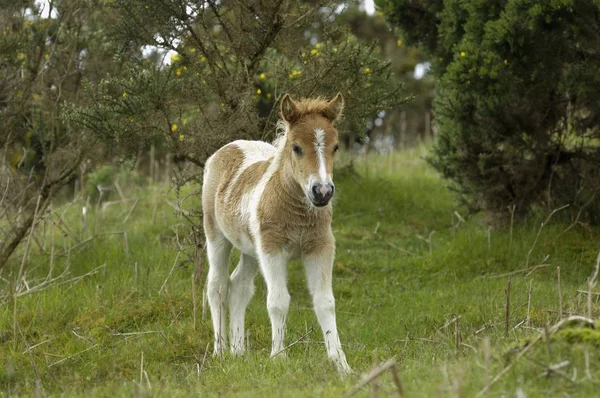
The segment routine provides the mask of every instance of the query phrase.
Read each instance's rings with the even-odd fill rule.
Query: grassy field
[[[339,329],[349,363],[358,374],[341,380],[327,360],[300,263],[290,263],[289,286],[292,297],[286,340],[291,346],[286,360],[269,360],[270,332],[263,281],[257,277],[257,292],[248,309],[247,325],[250,350],[244,358],[211,358],[212,336],[208,311],[202,304],[203,272],[194,293],[192,282],[193,265],[183,253],[178,256],[178,244],[188,224],[165,200],[175,201],[168,186],[122,187],[128,203],[108,206],[104,212],[92,206],[82,227],[83,200],[57,207],[49,220],[38,225],[25,263],[23,277],[16,281],[26,244],[0,276],[0,394],[21,395],[128,396],[339,396],[351,389],[374,364],[395,357],[405,396],[474,396],[489,386],[488,396],[592,396],[600,387],[600,324],[567,323],[554,327],[561,319],[575,314],[588,316],[587,280],[593,273],[600,245],[600,230],[561,221],[560,210],[542,227],[549,214],[537,214],[511,227],[492,228],[459,206],[440,178],[421,159],[424,149],[381,157],[355,160],[355,173],[341,170],[336,176],[337,197],[335,205],[334,228],[338,246],[334,280]],[[377,381],[380,396],[396,394],[391,374],[385,372]],[[591,298],[592,319],[599,319],[598,293]],[[199,204],[193,197],[183,203],[188,210]],[[359,390],[358,396],[372,395],[371,386]],[[508,288],[511,313],[506,313]],[[560,266],[560,292],[556,274]]]

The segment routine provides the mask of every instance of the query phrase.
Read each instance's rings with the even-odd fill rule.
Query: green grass
[[[343,170],[337,173],[334,231],[337,239],[337,258],[333,276],[339,329],[349,362],[358,375],[341,380],[327,359],[300,263],[290,263],[289,288],[292,296],[286,340],[289,345],[313,328],[307,339],[289,349],[287,360],[270,360],[270,327],[266,309],[264,281],[257,277],[257,293],[249,307],[246,323],[251,347],[245,358],[211,358],[212,336],[209,314],[202,315],[202,287],[205,271],[198,286],[197,324],[194,329],[191,278],[194,264],[182,253],[162,292],[158,293],[173,266],[177,251],[177,239],[184,239],[187,222],[164,201],[175,196],[167,187],[125,188],[127,197],[140,199],[126,223],[122,223],[133,202],[109,207],[104,215],[93,209],[88,212],[87,230],[81,231],[81,201],[54,212],[55,222],[62,213],[70,233],[62,232],[50,223],[40,224],[28,258],[26,279],[32,288],[49,274],[52,235],[55,247],[53,276],[58,276],[68,266],[67,280],[87,273],[105,264],[97,273],[15,299],[10,296],[21,260],[20,254],[1,274],[0,295],[4,296],[0,310],[0,391],[5,394],[34,395],[37,372],[44,394],[119,396],[141,395],[340,396],[358,382],[360,373],[370,370],[374,357],[381,361],[395,356],[407,396],[473,396],[508,365],[512,368],[491,387],[490,396],[514,396],[519,388],[529,396],[588,396],[597,393],[600,376],[600,332],[571,325],[536,343],[522,358],[514,359],[547,326],[559,321],[556,267],[560,265],[564,314],[587,314],[586,297],[576,291],[586,289],[600,245],[600,230],[578,225],[571,228],[558,217],[540,229],[548,214],[537,214],[511,227],[489,228],[478,215],[470,216],[456,202],[441,180],[421,159],[423,149],[382,157],[355,160],[355,173]],[[510,333],[505,335],[505,312],[508,277],[489,277],[541,264],[550,264],[527,275],[518,272],[511,277]],[[111,231],[126,231],[130,254],[125,253],[123,235],[101,235],[79,247],[76,240]],[[388,373],[379,378],[381,395],[393,394],[394,386]],[[558,373],[541,376],[546,366],[569,361]],[[529,328],[525,324],[530,283],[532,292]],[[151,388],[140,377],[142,355]],[[197,196],[184,202],[188,210],[198,205]],[[483,348],[486,337],[492,348],[488,359]],[[597,319],[600,309],[593,301],[593,316]],[[457,347],[457,328],[462,339]],[[368,387],[359,394],[369,395]]]

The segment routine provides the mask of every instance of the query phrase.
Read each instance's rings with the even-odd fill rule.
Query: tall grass
[[[491,396],[514,396],[520,390],[529,396],[568,394],[575,397],[595,395],[600,374],[600,333],[586,323],[552,326],[574,314],[598,319],[598,288],[588,286],[600,247],[600,229],[566,224],[558,216],[541,226],[549,214],[536,214],[511,226],[490,228],[479,215],[471,215],[457,203],[440,178],[421,159],[427,149],[420,148],[413,151],[355,158],[353,169],[341,167],[335,176],[337,190],[334,221],[337,249],[334,282],[339,328],[350,364],[359,374],[372,368],[374,356],[381,361],[394,357],[406,396],[473,396],[489,387]],[[5,394],[132,395],[340,396],[358,383],[360,375],[341,380],[327,360],[300,263],[290,264],[289,285],[292,299],[288,321],[288,343],[301,339],[288,351],[288,360],[269,360],[270,332],[264,282],[257,277],[257,293],[250,305],[246,321],[250,350],[244,358],[213,358],[210,320],[202,298],[205,270],[196,283],[191,282],[196,261],[183,238],[188,225],[174,195],[167,186],[158,184],[140,188],[122,188],[127,201],[105,207],[87,204],[85,223],[81,215],[85,200],[55,206],[52,215],[36,228],[26,259],[21,281],[16,278],[23,257],[17,256],[1,276],[0,341],[0,387]],[[391,373],[380,374],[377,385],[382,396],[397,391]],[[182,210],[194,210],[199,204],[196,196],[190,196]],[[350,155],[344,154],[339,164],[347,164]],[[556,268],[560,265],[560,275],[560,298]],[[358,394],[369,394],[366,386]]]

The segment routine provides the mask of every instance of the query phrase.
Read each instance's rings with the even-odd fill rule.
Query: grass
[[[549,214],[537,214],[512,226],[489,228],[478,215],[469,215],[456,202],[441,180],[421,159],[423,149],[355,161],[355,173],[342,168],[337,174],[334,231],[338,242],[334,281],[339,329],[349,362],[359,375],[341,380],[327,359],[300,263],[290,263],[289,288],[292,297],[286,339],[288,344],[309,333],[302,341],[289,349],[287,360],[269,360],[270,334],[264,282],[257,277],[257,293],[249,306],[246,323],[251,348],[244,358],[211,358],[212,341],[209,313],[203,314],[202,293],[205,270],[197,287],[196,328],[192,288],[193,261],[184,252],[177,258],[178,242],[185,236],[186,222],[164,199],[175,200],[167,186],[123,187],[129,202],[108,207],[104,213],[93,206],[87,213],[86,229],[81,228],[81,200],[57,210],[50,221],[39,224],[28,255],[25,278],[30,288],[44,281],[50,269],[50,253],[54,239],[53,276],[68,272],[45,289],[13,299],[14,286],[25,287],[15,280],[22,258],[17,255],[1,275],[0,340],[0,391],[7,395],[33,395],[37,390],[50,395],[91,396],[163,395],[168,396],[339,396],[348,391],[373,364],[395,356],[406,396],[474,396],[508,366],[508,371],[491,386],[489,396],[514,396],[520,390],[528,396],[589,396],[597,393],[600,378],[599,329],[570,324],[537,338],[559,321],[557,269],[560,265],[563,318],[571,314],[587,315],[586,279],[592,274],[600,245],[600,229],[566,224],[557,215],[541,228]],[[380,394],[389,395],[396,391],[390,373],[379,377]],[[510,312],[506,334],[506,290],[510,279]],[[548,264],[529,272],[501,275],[541,264]],[[597,320],[600,310],[595,295],[591,315]],[[193,195],[184,204],[190,210],[199,204]],[[102,232],[127,232],[127,252],[123,233],[100,236]],[[531,285],[530,320],[526,322]],[[567,361],[554,371],[549,367]],[[371,394],[366,387],[358,395]]]

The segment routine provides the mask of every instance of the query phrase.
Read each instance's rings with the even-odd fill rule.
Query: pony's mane
[[[294,114],[296,120],[300,120],[306,116],[313,114],[318,114],[326,116],[332,111],[330,107],[329,101],[319,96],[319,97],[309,99],[303,98],[297,101],[293,101],[296,107]],[[279,150],[281,150],[286,140],[286,136],[289,129],[289,124],[286,120],[279,119],[276,125],[276,137],[273,142],[273,145]]]

